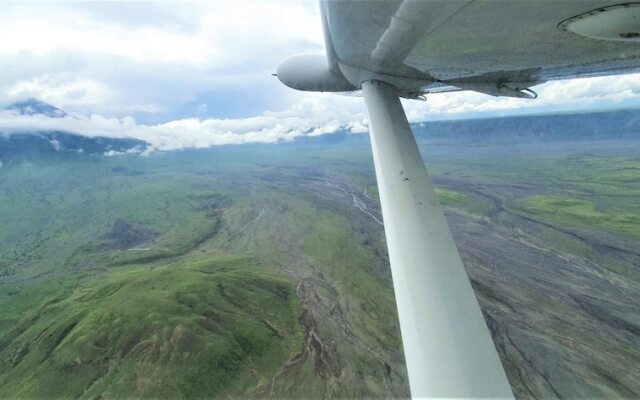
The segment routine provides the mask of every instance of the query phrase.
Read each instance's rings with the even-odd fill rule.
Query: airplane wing
[[[640,70],[640,3],[619,4],[619,0],[369,0],[365,1],[320,1],[322,20],[325,33],[326,54],[293,56],[279,64],[277,76],[286,85],[297,90],[340,92],[362,92],[367,110],[371,142],[407,368],[412,396],[424,398],[512,398],[512,392],[416,143],[398,97],[422,98],[425,93],[454,90],[472,90],[490,95],[533,98],[537,96],[529,87],[549,80],[626,73]]]
[[[334,53],[333,58],[349,68],[356,68],[392,76],[423,80],[426,93],[433,84],[455,88],[474,90],[493,95],[517,95],[518,89],[557,79],[616,74],[640,70],[640,33],[637,25],[640,18],[640,8],[637,3],[620,4],[620,0],[457,0],[397,1],[326,1],[322,3],[327,40]]]

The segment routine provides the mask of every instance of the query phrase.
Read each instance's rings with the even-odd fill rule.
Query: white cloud
[[[255,117],[232,119],[181,119],[154,125],[138,124],[132,117],[116,118],[108,118],[95,114],[88,117],[76,114],[61,118],[51,118],[41,115],[21,115],[13,111],[0,111],[0,131],[9,133],[54,130],[73,132],[88,136],[124,137],[137,138],[149,142],[154,150],[172,150],[184,148],[201,148],[219,145],[251,143],[273,143],[292,140],[303,135],[312,136],[333,133],[340,129],[346,129],[352,131],[363,131],[364,114],[362,105],[349,98],[337,99],[333,95],[321,94],[306,99],[284,112],[267,112]],[[342,107],[335,109],[336,103],[343,103]]]
[[[235,88],[260,90],[272,83],[269,75],[281,60],[292,53],[324,49],[317,3],[286,1],[217,1],[207,2],[84,3],[80,2],[46,3],[0,3],[0,64],[4,67],[0,79],[0,103],[7,103],[19,93],[33,93],[71,111],[124,116],[128,113],[155,112],[174,109],[199,97]],[[295,98],[283,91],[280,96]]]
[[[164,123],[150,125],[137,123],[133,117],[109,118],[96,114],[89,117],[75,114],[62,118],[49,118],[41,115],[25,116],[9,111],[0,112],[0,131],[15,132],[54,130],[73,132],[89,136],[128,137],[141,139],[150,143],[153,150],[171,150],[185,148],[201,148],[219,145],[251,143],[273,143],[293,140],[302,136],[315,136],[333,133],[340,130],[356,133],[367,132],[366,115],[362,98],[319,93],[305,95],[300,102],[284,111],[272,112],[268,111],[254,117],[220,119],[210,118],[200,119],[192,118],[178,119]],[[569,109],[578,105],[594,104],[604,99],[609,104],[636,97],[635,93],[640,92],[640,74],[555,82],[540,87],[538,100],[528,100],[492,97],[470,92],[461,92],[432,95],[427,102],[403,101],[409,120],[415,122],[466,115],[470,112],[507,112],[514,109],[547,110],[552,106],[554,110]]]
[[[100,8],[96,10],[89,4],[65,3],[5,5],[6,9],[0,16],[0,36],[12,40],[3,40],[0,46],[0,54],[14,54],[25,52],[41,57],[57,52],[81,53],[89,56],[98,54],[118,56],[142,63],[171,63],[196,66],[219,65],[242,62],[243,58],[254,57],[257,52],[285,46],[294,38],[298,41],[306,41],[313,45],[322,46],[322,35],[316,8],[300,2],[274,2],[219,1],[215,2],[177,3],[146,3],[139,18],[122,18],[126,8],[120,14],[114,13],[105,17]],[[165,15],[161,20],[154,19],[153,14]]]
[[[75,115],[57,119],[0,112],[0,130],[13,131],[58,129],[93,136],[134,137],[146,140],[161,150],[239,143],[291,140],[302,135],[315,136],[343,129],[353,132],[365,132],[367,128],[362,98],[303,93],[287,89],[269,75],[284,57],[303,51],[322,51],[324,47],[317,3],[288,1],[218,1],[187,3],[146,2],[138,3],[65,2],[61,3],[0,3],[0,105],[26,97],[36,97]],[[411,121],[482,115],[498,115],[519,112],[538,112],[618,105],[637,105],[640,91],[640,74],[624,76],[586,79],[548,83],[537,88],[540,95],[536,101],[494,97],[468,92],[430,95],[427,102],[404,101],[407,114]],[[244,118],[222,118],[240,114]]]
[[[77,104],[97,105],[110,103],[114,101],[114,95],[111,89],[103,83],[88,79],[73,79],[72,77],[56,76],[47,74],[30,79],[17,82],[7,88],[6,94],[9,98],[16,99],[21,99],[33,97],[52,104],[63,104],[70,106]]]
[[[405,102],[408,118],[413,121],[422,121],[434,118],[440,119],[470,114],[505,115],[515,111],[526,112],[547,112],[578,109],[583,109],[587,107],[612,107],[619,106],[626,101],[636,101],[632,104],[637,104],[640,92],[640,74],[615,76],[587,78],[550,82],[534,88],[540,96],[535,100],[510,98],[502,97],[498,98],[473,92],[457,92],[429,95],[426,103],[412,102]]]

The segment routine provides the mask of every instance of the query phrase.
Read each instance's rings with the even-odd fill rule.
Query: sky
[[[56,119],[39,116],[23,116],[0,110],[0,130],[5,132],[57,129],[93,136],[136,137],[150,142],[154,149],[163,150],[229,144],[289,141],[304,135],[329,134],[341,129],[357,133],[366,132],[366,117],[362,98],[343,95],[297,92],[282,85],[272,74],[281,60],[293,54],[325,51],[317,1],[235,1],[203,2],[66,2],[58,3],[0,2],[0,107],[32,96],[69,112],[68,117]],[[640,106],[640,74],[552,82],[535,87],[540,96],[536,101],[507,98],[497,98],[470,92],[429,95],[427,102],[403,101],[411,122],[447,119]]]

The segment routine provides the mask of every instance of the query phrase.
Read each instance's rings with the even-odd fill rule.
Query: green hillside
[[[0,234],[0,398],[103,398],[141,397],[164,398],[283,396],[365,395],[372,396],[407,392],[392,291],[383,259],[376,258],[382,242],[381,232],[350,225],[351,209],[331,201],[322,202],[297,188],[307,171],[270,166],[257,167],[239,156],[201,160],[197,155],[166,155],[147,158],[136,156],[94,159],[42,157],[0,168]],[[280,180],[278,191],[271,185]]]
[[[132,396],[163,398],[239,395],[268,382],[274,372],[301,348],[303,333],[297,319],[301,311],[291,280],[258,264],[255,260],[228,256],[215,256],[186,259],[150,267],[141,266],[99,274],[79,286],[67,297],[59,301],[50,301],[40,309],[21,318],[2,338],[0,392],[2,398],[114,397],[119,398]]]
[[[406,398],[409,393],[371,153],[365,142],[335,146],[295,144],[288,145],[235,147],[111,157],[28,154],[0,166],[0,398]],[[451,228],[516,397],[520,398],[633,398],[640,394],[640,311],[640,258],[636,217],[640,211],[640,181],[635,179],[639,156],[625,139],[607,146],[595,141],[578,153],[569,145],[485,146],[457,148],[433,145],[423,149]]]

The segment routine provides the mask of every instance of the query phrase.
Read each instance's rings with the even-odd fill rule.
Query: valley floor
[[[89,397],[167,397],[317,398],[402,397],[409,396],[377,192],[368,148],[360,146],[346,149],[284,147],[276,152],[271,148],[175,152],[148,157],[128,156],[88,159],[18,161],[0,168],[0,342],[0,398]],[[634,398],[640,396],[640,220],[640,158],[624,140],[590,145],[521,148],[511,146],[455,149],[425,145],[425,154],[454,236],[517,398]]]

